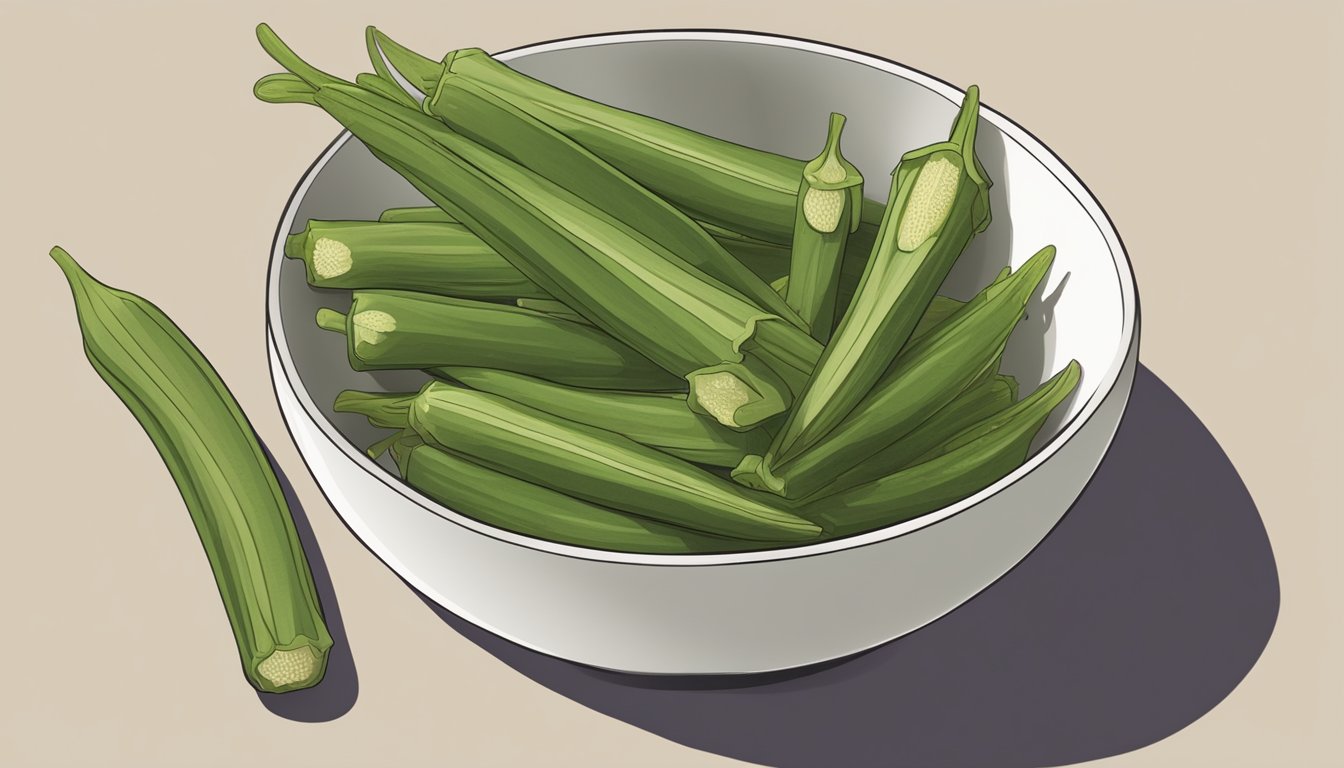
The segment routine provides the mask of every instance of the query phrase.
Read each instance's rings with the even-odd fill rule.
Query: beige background
[[[293,183],[337,128],[316,110],[259,105],[249,94],[252,81],[273,69],[254,42],[253,25],[266,19],[308,57],[341,74],[363,70],[362,26],[374,22],[422,51],[476,45],[493,51],[551,37],[634,28],[713,26],[794,34],[870,51],[960,83],[979,82],[988,103],[1035,132],[1083,177],[1113,217],[1134,259],[1145,313],[1142,360],[1178,393],[1220,440],[1257,501],[1278,560],[1283,594],[1278,628],[1259,663],[1224,703],[1175,736],[1097,766],[1337,766],[1344,754],[1330,733],[1344,719],[1338,548],[1344,533],[1334,489],[1340,464],[1339,247],[1330,234],[1339,212],[1340,136],[1340,11],[1297,3],[1048,2],[854,3],[765,4],[568,2],[529,9],[518,3],[320,4],[122,2],[0,2],[4,113],[0,123],[0,207],[5,223],[3,354],[5,534],[0,540],[0,765],[183,765],[264,761],[273,765],[729,765],[732,761],[683,747],[582,707],[522,677],[450,630],[346,531],[325,504],[285,434],[268,382],[263,345],[263,268],[274,224]],[[220,370],[298,488],[330,570],[359,673],[360,695],[352,710],[332,723],[298,724],[269,713],[245,684],[189,519],[152,447],[82,357],[69,293],[45,252],[56,242],[68,248],[96,275],[152,298],[187,330]]]

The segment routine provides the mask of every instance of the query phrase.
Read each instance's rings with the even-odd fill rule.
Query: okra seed
[[[823,190],[809,187],[804,198],[803,207],[804,216],[809,226],[818,232],[827,233],[835,231],[839,224],[842,215],[846,192],[842,190]]]
[[[750,396],[748,388],[736,375],[728,372],[717,372],[696,377],[694,384],[697,403],[708,413],[725,426],[735,427],[740,426],[734,420],[734,415],[738,409],[749,402]]]
[[[389,313],[377,310],[366,310],[352,315],[351,323],[356,344],[365,344],[376,345],[385,339],[387,334],[395,330],[397,326],[395,317]]]
[[[901,251],[912,251],[938,231],[949,213],[958,188],[960,179],[959,168],[946,158],[939,157],[929,161],[919,170],[901,219],[897,245]]]
[[[312,260],[313,270],[319,278],[328,279],[336,277],[349,271],[352,265],[352,254],[350,248],[340,241],[325,237],[319,237],[313,247],[313,256]]]
[[[317,670],[317,660],[310,647],[305,646],[292,650],[277,650],[259,664],[257,672],[277,687],[303,682],[313,677]]]

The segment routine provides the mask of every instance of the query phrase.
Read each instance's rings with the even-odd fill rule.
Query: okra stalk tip
[[[258,24],[256,31],[258,40],[264,51],[283,67],[309,85],[315,88],[343,81],[309,64],[297,55],[274,31],[267,23],[263,22]]]
[[[256,669],[258,676],[270,684],[275,691],[309,687],[317,682],[325,671],[325,652],[309,644],[305,644],[292,649],[277,649],[259,663]]]
[[[343,334],[347,333],[347,316],[344,314],[329,308],[323,307],[318,310],[316,314],[316,324],[322,329]]]

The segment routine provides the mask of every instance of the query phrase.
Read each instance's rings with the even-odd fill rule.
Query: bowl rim
[[[285,260],[284,245],[304,196],[328,161],[354,136],[343,130],[312,162],[289,195],[276,228],[266,280],[266,336],[273,351],[271,376],[273,388],[284,384],[325,439],[361,471],[427,512],[474,532],[506,543],[553,555],[592,561],[663,567],[718,566],[800,559],[868,546],[913,533],[969,510],[1027,477],[1076,436],[1114,390],[1131,354],[1137,355],[1139,304],[1132,263],[1110,216],[1078,175],[1051,149],[1022,126],[982,103],[981,115],[1045,167],[1089,215],[1110,250],[1121,294],[1121,331],[1115,354],[1081,409],[1025,463],[991,485],[951,505],[896,524],[840,538],[762,550],[716,554],[642,554],[599,549],[554,542],[499,528],[458,512],[416,491],[358,449],[325,417],[303,388],[286,342],[280,317],[279,272]],[[958,104],[964,92],[944,80],[885,58],[842,46],[792,36],[735,30],[687,28],[611,32],[567,37],[525,45],[491,55],[503,61],[551,51],[628,43],[672,41],[741,43],[792,49],[836,57],[906,79]],[[295,430],[281,410],[284,423],[293,440]],[[310,459],[299,449],[307,466]]]

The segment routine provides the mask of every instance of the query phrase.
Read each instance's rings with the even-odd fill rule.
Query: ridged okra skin
[[[441,82],[455,75],[499,95],[579,144],[692,216],[760,239],[783,244],[790,243],[803,161],[708,136],[667,122],[590,100],[521,74],[475,47],[449,52],[441,62],[428,59],[396,43],[372,27],[368,32],[370,55],[380,72],[387,72],[382,56],[432,103]],[[865,221],[880,221],[882,205],[865,200],[861,210]]]
[[[988,184],[973,154],[979,114],[978,91],[973,85],[967,92],[949,139],[905,154],[894,173],[889,204],[857,292],[760,467],[766,475],[779,463],[787,462],[830,433],[867,394],[905,344],[933,296],[973,235],[989,225]]]
[[[424,441],[484,466],[592,503],[714,535],[763,542],[801,542],[816,538],[819,528],[776,505],[768,495],[755,494],[691,464],[630,440],[622,435],[569,421],[497,396],[434,381],[423,388],[409,409],[409,424]]]
[[[285,256],[303,261],[309,285],[322,288],[347,289],[395,289],[477,299],[549,298],[547,294],[461,224],[420,222],[390,223],[310,220],[303,230],[286,238]]]
[[[392,447],[402,477],[407,483],[429,497],[455,511],[495,527],[552,542],[608,551],[650,554],[702,554],[759,548],[759,543],[712,536],[596,505],[479,465],[452,453],[417,441],[402,441]]]
[[[440,372],[470,388],[502,397],[565,419],[620,434],[642,444],[688,461],[715,466],[734,467],[748,454],[765,450],[771,436],[763,429],[741,431],[733,430],[688,409],[685,394],[590,390],[560,385],[544,380],[489,368],[444,368]]]
[[[333,641],[325,623],[310,570],[282,490],[252,428],[234,398],[202,353],[160,309],[137,295],[106,286],[87,274],[64,249],[54,248],[51,255],[68,278],[75,301],[86,354],[93,367],[136,418],[157,449],[183,497],[212,569],[235,639],[245,676],[252,685],[265,692],[283,692],[312,686],[322,680]]]
[[[1071,394],[1081,377],[1081,367],[1073,361],[1025,399],[975,424],[914,461],[908,468],[835,494],[817,498],[798,508],[801,514],[823,526],[827,538],[851,535],[902,522],[953,504],[984,489],[1022,465],[1032,442],[1050,413]]]
[[[515,306],[402,291],[355,291],[350,311],[346,316],[328,309],[318,313],[320,326],[346,335],[348,360],[354,370],[431,369],[447,366],[497,367],[573,386],[658,391],[684,389],[685,383],[626,346],[593,327]]]
[[[806,497],[852,466],[901,437],[952,400],[971,383],[996,366],[1009,336],[1022,317],[1027,303],[1052,265],[1056,249],[1048,245],[1007,278],[990,286],[953,316],[901,353],[889,373],[863,398],[840,424],[804,450],[783,461],[768,452],[764,457],[748,457],[734,472],[734,478],[750,486],[771,491],[793,499]]]

